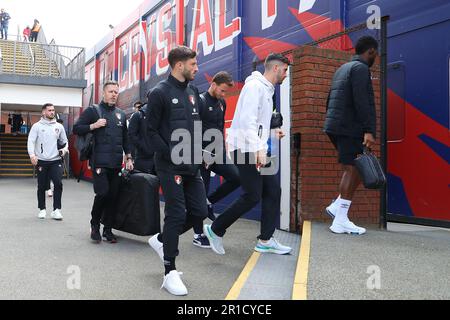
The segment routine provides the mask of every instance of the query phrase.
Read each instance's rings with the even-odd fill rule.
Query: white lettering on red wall
[[[316,0],[300,0],[299,9],[298,14],[299,12],[299,14],[307,11],[313,8],[314,4],[315,4]]]
[[[226,13],[227,11],[226,0],[215,0],[215,9],[219,16],[215,16],[215,50],[218,51],[233,44],[233,39],[240,34],[241,30],[241,18],[239,17],[233,19],[230,24],[227,25],[226,20]]]
[[[277,17],[277,0],[261,0],[262,4],[262,30],[264,30],[272,26]]]
[[[209,0],[195,0],[195,4],[193,10],[193,21],[190,44],[190,48],[194,50],[194,51],[198,51],[200,42],[203,46],[203,52],[204,56],[209,55],[213,51],[214,47],[214,43],[212,26],[211,13],[209,4]]]
[[[168,55],[173,45],[172,32],[170,28],[171,23],[173,15],[171,3],[166,3],[160,10],[158,16],[156,27],[156,47],[158,51],[156,62],[156,74],[161,75],[165,74],[169,68]]]
[[[118,73],[118,78],[120,89],[120,93],[124,91],[131,88],[139,83],[140,77],[140,50],[138,40],[139,33],[138,32],[138,28],[136,28],[130,32],[122,37],[120,41],[119,48]]]

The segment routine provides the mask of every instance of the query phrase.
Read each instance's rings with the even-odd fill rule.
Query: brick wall
[[[294,53],[294,61],[292,87],[292,134],[301,133],[301,141],[302,145],[300,163],[299,190],[296,190],[296,156],[292,153],[292,176],[291,227],[295,228],[296,191],[298,192],[300,224],[305,220],[324,221],[330,221],[324,210],[339,193],[338,189],[342,174],[341,165],[337,163],[337,154],[326,134],[322,131],[326,113],[326,103],[333,76],[338,67],[351,60],[352,53],[309,47],[301,47]],[[365,225],[379,224],[380,193],[376,191],[369,191],[361,187],[356,193],[349,216],[352,221]],[[379,62],[372,69],[374,89],[376,98],[378,122],[378,132],[380,128],[380,75]],[[374,151],[379,155],[379,143]]]

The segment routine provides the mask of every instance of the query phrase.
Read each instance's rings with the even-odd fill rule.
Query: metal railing
[[[0,64],[0,73],[34,76],[43,76],[63,79],[84,80],[85,48],[66,46],[61,46],[53,44],[45,44],[36,42],[8,41],[0,40],[0,47],[2,58]]]

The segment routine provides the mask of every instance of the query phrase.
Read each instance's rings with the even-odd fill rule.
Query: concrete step
[[[4,140],[5,139],[25,139],[25,141],[28,137],[27,135],[23,135],[19,134],[18,135],[8,134],[0,134],[0,141]]]
[[[26,170],[31,169],[31,170],[33,169],[33,165],[29,162],[28,164],[24,163],[5,163],[1,162],[0,165],[0,169],[16,170],[21,170],[25,169]]]
[[[0,177],[5,178],[29,178],[33,177],[33,174],[27,173],[16,174],[12,173],[4,173],[0,172]]]
[[[27,141],[25,140],[20,141],[18,140],[6,140],[4,141],[0,140],[1,145],[4,146],[25,146],[27,145]]]
[[[18,154],[25,152],[23,151],[27,151],[27,147],[26,145],[12,146],[6,146],[2,144],[1,148],[0,149],[1,153],[3,154],[20,153]]]
[[[0,156],[0,165],[3,164],[24,164],[31,165],[30,161],[28,157],[26,158],[12,158],[6,159]]]
[[[28,153],[19,153],[21,154],[13,153],[4,153],[2,152],[0,156],[1,159],[4,160],[17,159],[21,159],[25,160],[26,158],[28,161],[29,157]]]
[[[20,175],[25,174],[32,175],[33,173],[33,168],[16,169],[14,168],[10,169],[6,168],[0,168],[0,174],[16,175],[18,174]]]

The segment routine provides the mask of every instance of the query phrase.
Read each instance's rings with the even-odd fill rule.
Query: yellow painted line
[[[244,269],[226,297],[225,300],[229,301],[236,300],[239,298],[242,289],[256,265],[261,255],[260,253],[256,252],[254,252]]]
[[[293,290],[293,295],[292,300],[300,300],[302,301],[307,300],[308,276],[309,270],[309,266],[311,246],[311,221],[304,221],[303,232],[301,240],[301,245],[298,263],[296,273]]]

